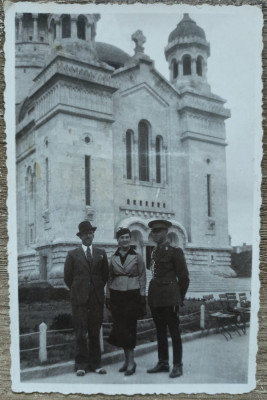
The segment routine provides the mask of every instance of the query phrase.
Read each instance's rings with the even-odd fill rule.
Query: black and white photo
[[[164,5],[92,5],[19,2],[5,7],[6,65],[5,117],[7,132],[9,267],[11,322],[12,387],[14,391],[40,392],[126,394],[165,393],[245,393],[255,387],[259,293],[259,221],[262,147],[261,108],[261,89],[262,13],[259,7]]]

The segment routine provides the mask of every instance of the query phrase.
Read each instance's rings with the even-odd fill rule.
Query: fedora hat
[[[92,231],[94,232],[97,228],[92,226],[90,222],[88,221],[83,221],[79,224],[78,228],[79,230],[80,231],[76,234],[79,238],[81,234],[86,233]]]

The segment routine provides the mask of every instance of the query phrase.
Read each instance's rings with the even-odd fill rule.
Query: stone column
[[[183,75],[183,64],[181,60],[178,60],[178,74],[177,78],[184,76]]]
[[[205,80],[207,79],[207,61],[203,60],[203,62],[202,66],[203,70],[202,73]]]
[[[18,32],[18,41],[22,41],[23,40],[22,36],[23,28],[23,20],[22,22],[23,17],[23,13],[17,13],[18,23],[19,21]]]
[[[61,36],[61,32],[60,28],[61,28],[59,20],[57,20],[56,22],[55,20],[56,28],[56,39],[60,39],[62,35]]]
[[[152,182],[156,182],[156,148],[155,143],[154,141],[151,145],[149,155],[149,181]]]
[[[173,79],[173,74],[172,69],[173,71],[172,65],[173,64],[169,63],[169,79],[172,83]]]
[[[34,42],[38,41],[38,13],[32,13],[33,23],[33,40]]]
[[[77,37],[77,16],[75,15],[71,15],[71,38],[72,38],[76,39]]]
[[[132,143],[133,143],[133,176],[134,182],[138,181],[139,179],[139,159],[138,142],[138,137],[139,136],[135,137]],[[138,136],[138,131],[137,134]]]
[[[87,41],[91,42],[92,38],[92,30],[91,25],[88,24],[87,28],[87,32],[86,37]]]
[[[196,64],[196,59],[194,59],[196,58],[192,59],[191,66],[192,70],[192,74],[194,77],[197,73]]]

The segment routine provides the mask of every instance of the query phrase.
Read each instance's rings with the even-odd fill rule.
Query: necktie
[[[89,245],[87,248],[86,257],[89,264],[90,266],[92,262],[92,256],[91,251]]]

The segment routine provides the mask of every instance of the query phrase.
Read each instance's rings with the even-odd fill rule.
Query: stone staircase
[[[214,294],[216,297],[216,294],[228,292],[236,292],[234,293],[246,292],[249,298],[250,297],[251,285],[251,278],[225,277],[214,274],[211,272],[210,268],[202,268],[198,270],[190,270],[190,285],[188,290],[187,297],[201,297],[206,294]]]

